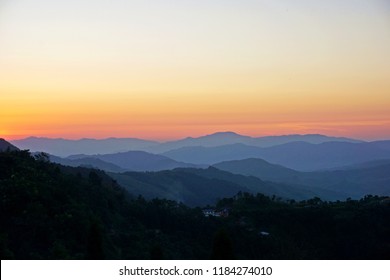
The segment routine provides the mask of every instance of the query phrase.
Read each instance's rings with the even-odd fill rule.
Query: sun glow
[[[228,1],[173,1],[175,5],[171,6],[165,1],[115,1],[108,5],[103,1],[67,1],[63,2],[42,0],[32,2],[23,1],[5,1],[0,8],[0,132],[3,137],[13,138],[33,135],[70,138],[123,136],[162,139],[201,135],[226,130],[254,135],[301,133],[320,133],[372,139],[390,137],[390,79],[390,28],[390,7],[382,1],[330,1],[314,3],[305,1]]]

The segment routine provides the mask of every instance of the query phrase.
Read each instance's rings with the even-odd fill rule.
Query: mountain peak
[[[232,131],[219,131],[221,132],[216,132],[209,135],[235,135],[242,136]]]
[[[217,132],[203,136],[204,137],[217,137],[215,136],[220,137],[246,137],[248,136],[244,136],[231,131],[220,131],[222,132]],[[201,136],[200,138],[202,138]]]

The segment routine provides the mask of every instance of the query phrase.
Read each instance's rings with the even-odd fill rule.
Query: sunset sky
[[[13,139],[34,136],[77,138],[134,137],[161,140],[203,135],[218,131],[231,131],[252,136],[317,133],[366,139],[390,139],[390,0],[330,0],[324,1],[302,0],[293,1],[275,0],[128,0],[71,0],[63,1],[41,0],[0,0],[0,138]]]

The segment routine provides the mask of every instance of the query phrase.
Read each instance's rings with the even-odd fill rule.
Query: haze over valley
[[[319,134],[252,137],[230,132],[219,132],[195,138],[188,137],[177,141],[160,142],[131,138],[83,139],[78,140],[56,139],[33,137],[10,141],[21,149],[28,149],[37,154],[44,152],[48,154],[50,161],[68,166],[94,168],[104,171],[132,194],[141,195],[149,199],[164,198],[181,202],[193,206],[202,206],[215,203],[220,198],[232,196],[239,192],[261,193],[270,196],[275,196],[285,200],[291,199],[300,200],[318,197],[324,200],[343,200],[349,198],[359,199],[369,194],[383,196],[390,195],[390,141],[365,141],[342,137],[333,137]]]

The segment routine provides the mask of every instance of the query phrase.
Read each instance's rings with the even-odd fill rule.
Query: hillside
[[[291,142],[286,144],[264,148],[241,144],[227,145],[215,147],[190,147],[182,148],[163,153],[163,155],[171,158],[175,160],[198,164],[214,164],[225,161],[239,160],[251,158],[260,158],[274,164],[278,164],[289,168],[301,171],[312,171],[333,168],[375,160],[390,159],[390,150],[379,147],[376,142],[353,143],[345,142],[327,142],[319,144],[312,144],[304,142]]]
[[[329,191],[329,190],[313,186],[307,186],[291,183],[286,184],[260,180],[253,176],[241,176],[227,172],[222,171],[213,167],[210,167],[206,169],[180,169],[184,172],[195,174],[206,178],[210,178],[233,182],[249,189],[252,194],[261,193],[268,196],[280,198],[286,200],[303,200],[315,197],[319,197],[325,200],[331,200],[344,199],[348,197],[347,194],[337,191]]]
[[[113,178],[130,193],[136,196],[141,195],[149,200],[155,198],[172,200],[192,207],[199,206],[213,205],[220,199],[226,197],[231,197],[241,191],[249,192],[249,189],[241,185],[228,181],[212,178],[207,178],[184,171],[175,171],[145,172],[128,172],[120,174],[109,174]]]
[[[81,158],[77,158],[73,159],[63,158],[51,155],[48,155],[51,162],[56,163],[63,165],[75,167],[86,167],[91,168],[98,169],[109,172],[123,172],[128,171],[112,163],[107,162],[97,158],[86,156]]]
[[[343,142],[327,142],[319,144],[310,144],[303,142],[292,142],[287,144],[268,148],[261,152],[260,158],[262,158],[270,162],[282,165],[296,170],[305,171],[313,171],[322,169],[338,167],[353,164],[382,159],[390,159],[390,150],[383,149],[377,146],[376,142],[353,143]]]
[[[360,198],[367,194],[380,195],[390,195],[390,165],[389,160],[383,160],[354,165],[348,167],[344,167],[340,170],[334,170],[311,172],[300,172],[276,165],[272,164],[260,159],[249,159],[244,160],[224,162],[214,165],[217,168],[237,174],[248,175],[254,176],[263,180],[268,180],[288,184],[297,184],[307,186],[313,188],[320,188],[338,192],[354,198]]]
[[[227,171],[236,174],[240,174],[250,176],[254,176],[265,180],[279,182],[292,182],[295,178],[301,174],[301,173],[292,169],[284,167],[280,165],[270,163],[262,159],[258,158],[250,158],[242,160],[226,161],[215,164],[213,166],[218,169]]]
[[[309,199],[317,196],[329,200],[344,199],[349,196],[335,191],[329,191],[324,189],[312,187],[307,187],[294,184],[284,184],[268,182],[263,181],[255,177],[250,177],[238,175],[212,168],[205,169],[181,168],[169,171],[153,172],[128,172],[120,174],[111,173],[109,175],[133,195],[141,195],[147,198],[161,198],[168,199],[180,202],[190,206],[204,206],[208,204],[214,204],[219,199],[225,197],[230,197],[239,192],[259,193],[284,199],[293,199],[298,200]]]
[[[146,201],[142,198],[134,199],[103,172],[85,168],[66,167],[48,162],[44,157],[34,158],[27,152],[16,152],[0,153],[0,194],[2,198],[0,216],[0,256],[2,260],[7,259],[152,259],[157,258],[180,259],[208,259],[212,251],[212,238],[217,226],[208,223],[199,209],[191,209],[173,202],[162,200]],[[197,229],[203,231],[200,235],[195,230],[195,224]]]
[[[15,259],[167,259],[179,260],[184,259],[325,259],[389,259],[390,246],[388,218],[390,214],[389,198],[368,196],[358,201],[354,200],[331,202],[324,202],[317,198],[298,202],[284,202],[259,194],[253,195],[241,192],[232,197],[219,200],[214,208],[228,210],[228,217],[205,217],[199,208],[192,209],[173,201],[157,199],[148,201],[141,197],[134,198],[103,172],[86,168],[67,167],[51,163],[43,156],[32,157],[27,151],[0,152],[0,192],[1,198],[0,224],[0,256],[2,260]],[[135,173],[132,177],[136,179],[142,177],[145,173]],[[167,181],[172,180],[168,173]],[[262,232],[269,233],[265,237]],[[167,171],[158,174],[173,172]]]
[[[19,150],[18,148],[5,140],[6,139],[0,138],[0,153],[1,151],[12,150],[10,151],[15,150]]]
[[[66,158],[73,161],[77,160],[81,160],[85,161],[86,158],[92,159],[91,158],[99,160],[117,166],[123,170],[132,171],[153,171],[168,170],[180,167],[196,167],[196,165],[177,161],[161,155],[157,155],[141,151],[129,151],[127,152],[111,154],[104,154],[92,155],[88,156],[82,154],[70,156]]]
[[[207,147],[199,146],[185,147],[169,151],[161,154],[167,157],[180,161],[185,161],[196,164],[213,164],[224,161],[239,159],[244,159],[252,157],[257,157],[257,155],[260,155],[263,148],[256,147],[243,144],[229,144],[231,145],[226,145],[214,147]]]
[[[388,150],[390,150],[390,140],[383,140],[379,141],[375,141],[371,142],[371,144],[381,149]]]

